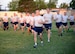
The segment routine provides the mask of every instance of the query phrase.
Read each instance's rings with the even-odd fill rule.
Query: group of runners
[[[15,12],[13,16],[11,16],[10,21],[11,21],[11,25],[13,26],[15,32],[17,30],[18,26],[19,23],[20,25],[20,27],[23,33],[24,33],[25,26],[26,28],[27,26],[27,30],[28,32],[32,32],[32,33],[34,37],[34,46],[32,47],[36,48],[37,46],[37,36],[39,35],[41,41],[41,45],[43,45],[43,37],[42,39],[43,35],[42,37],[43,31],[45,28],[47,32],[48,42],[50,42],[51,32],[53,20],[54,21],[56,22],[56,27],[58,30],[58,36],[63,36],[62,30],[63,32],[63,30],[67,32],[71,26],[72,28],[75,32],[75,20],[74,13],[71,13],[70,17],[69,15],[68,17],[67,12],[63,12],[65,13],[62,15],[60,14],[60,10],[56,12],[58,13],[55,15],[54,15],[50,13],[52,11],[48,8],[46,9],[47,13],[43,14],[43,16],[40,15],[40,10],[36,10],[35,13],[30,14],[28,11],[24,17],[21,13],[20,17],[19,18]],[[6,12],[5,14],[2,18],[3,23],[3,27],[4,31],[9,29],[9,18]],[[68,24],[68,19],[69,21],[70,27]]]

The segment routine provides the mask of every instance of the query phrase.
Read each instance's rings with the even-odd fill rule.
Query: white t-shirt
[[[45,22],[44,18],[41,16],[35,16],[34,19],[34,26],[39,27],[43,27],[43,24],[38,23],[41,22]]]
[[[56,22],[62,22],[62,15],[58,14],[55,16],[55,19],[57,19]]]
[[[70,22],[74,22],[74,16],[70,16],[70,18],[69,16]]]
[[[24,23],[25,22],[25,18],[21,17],[23,18],[19,18],[19,23]]]
[[[47,13],[43,15],[44,19],[47,20],[46,24],[52,23],[52,14],[48,13],[50,14]]]
[[[13,21],[14,22],[18,22],[18,18],[19,20],[18,16],[13,16],[12,22]]]
[[[30,23],[30,20],[31,16],[25,16],[26,23]]]
[[[8,22],[8,16],[4,16],[3,18],[3,22]]]
[[[67,22],[68,18],[68,16],[67,15],[63,15],[62,18],[63,18],[62,22],[65,23]]]
[[[34,21],[34,17],[31,16],[30,21],[30,25],[32,25],[33,27]]]

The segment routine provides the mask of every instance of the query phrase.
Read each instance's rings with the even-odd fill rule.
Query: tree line
[[[49,0],[49,2],[45,2],[45,0],[14,0],[16,1],[13,0],[8,4],[9,10],[14,11],[19,10],[17,11],[24,12],[33,12],[37,9],[41,9],[52,8],[56,8],[56,6],[58,2],[58,0],[54,0],[52,3],[52,0]],[[63,3],[58,7],[63,8],[68,8],[69,7],[75,8],[75,1],[73,0],[70,2],[70,6],[68,4],[64,3]]]

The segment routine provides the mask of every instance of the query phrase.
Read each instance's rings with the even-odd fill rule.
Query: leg
[[[40,33],[40,36],[41,44],[43,47],[43,40],[42,33]]]
[[[61,25],[58,29],[59,36],[60,34],[62,37],[62,27]]]
[[[6,29],[6,23],[4,21],[3,26],[4,32]]]
[[[8,27],[9,23],[7,22],[6,30],[7,29],[8,31],[9,25]]]
[[[32,32],[31,31],[31,28],[29,26],[28,28],[28,33]]]
[[[24,26],[21,26],[22,31],[24,34]]]
[[[14,31],[16,31],[16,25],[14,23]]]
[[[31,32],[32,30],[32,34],[34,34],[34,30],[32,28]]]
[[[50,30],[49,28],[47,32],[48,34],[48,42],[50,42]]]
[[[34,32],[34,41],[35,45],[34,43],[34,48],[36,48],[37,44],[37,32]]]
[[[18,27],[18,24],[16,24],[16,31]]]
[[[65,30],[68,31],[68,26],[65,26]]]
[[[40,40],[43,41],[42,37],[42,33],[40,33]]]

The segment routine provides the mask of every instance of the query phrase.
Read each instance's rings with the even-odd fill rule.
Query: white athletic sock
[[[50,42],[49,38],[48,41],[49,42]]]
[[[37,43],[34,44],[37,45]]]
[[[43,43],[43,41],[40,42]]]

